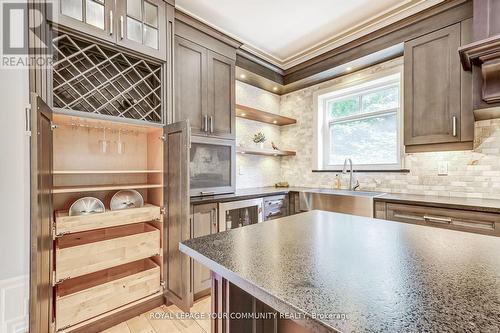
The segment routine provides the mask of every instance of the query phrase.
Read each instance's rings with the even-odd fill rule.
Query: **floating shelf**
[[[236,116],[242,118],[248,119],[265,123],[281,126],[295,124],[297,121],[294,119],[278,115],[246,106],[237,104],[236,107]]]
[[[237,153],[244,154],[256,155],[269,156],[293,156],[297,155],[295,151],[285,151],[281,150],[265,149],[254,148],[242,147],[237,147]]]
[[[69,186],[60,186],[54,187],[52,192],[53,194],[70,193],[86,192],[107,191],[115,190],[132,189],[141,189],[156,188],[160,188],[164,186],[160,184],[128,184],[126,185],[91,185]]]
[[[163,173],[163,170],[57,170],[52,172],[55,175],[73,175],[94,174],[138,174],[159,173]]]

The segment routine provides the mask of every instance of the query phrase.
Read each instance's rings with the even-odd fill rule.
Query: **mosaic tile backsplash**
[[[475,125],[475,133],[474,150],[470,151],[442,152],[405,154],[403,158],[403,167],[411,171],[407,173],[355,173],[355,177],[360,181],[360,190],[444,196],[500,199],[500,119],[479,121]],[[297,151],[297,156],[279,158],[251,156],[238,157],[237,164],[245,166],[246,173],[237,177],[237,187],[271,186],[276,182],[282,180],[287,181],[293,186],[300,186],[329,188],[333,186],[335,173],[312,173],[314,143],[313,132],[313,115],[314,111],[313,94],[316,90],[386,68],[393,65],[389,62],[378,66],[281,96],[279,111],[274,106],[274,112],[297,119],[297,124],[279,128],[274,127],[273,135],[283,148]],[[241,84],[237,92],[240,96],[245,95],[245,105],[257,107],[254,103],[263,105],[261,94],[270,94],[257,88]],[[247,120],[237,123],[237,136],[239,140],[263,124],[249,124]],[[448,175],[438,175],[438,165],[440,161],[448,162]],[[343,188],[347,187],[349,175],[341,175]],[[271,159],[264,163],[264,159]],[[276,171],[280,166],[280,172]]]

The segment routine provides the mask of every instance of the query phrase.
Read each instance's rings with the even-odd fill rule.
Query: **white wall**
[[[29,268],[29,155],[29,138],[25,133],[25,108],[29,103],[29,97],[28,74],[26,70],[12,69],[0,69],[0,99],[1,103],[0,142],[0,210],[1,214],[0,221],[0,333],[27,332],[28,322],[28,308],[29,286],[28,282]]]

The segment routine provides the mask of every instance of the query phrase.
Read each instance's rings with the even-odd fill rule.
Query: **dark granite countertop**
[[[487,212],[500,213],[500,200],[490,199],[473,198],[453,197],[433,196],[402,194],[390,193],[392,194],[386,194],[374,198],[375,201],[379,201],[399,203],[410,204],[418,204],[427,206],[469,210]]]
[[[287,194],[293,191],[297,192],[302,190],[305,188],[299,187],[278,188],[274,187],[257,187],[259,188],[238,189],[235,193],[215,195],[211,196],[191,197],[191,203],[195,204],[200,203],[229,202],[227,201],[243,200],[260,197],[267,196],[277,195],[282,194]]]
[[[180,244],[180,250],[281,313],[300,313],[307,317],[300,323],[315,332],[448,332],[465,331],[498,332],[500,324],[500,238],[481,235],[321,211],[313,211],[189,240]],[[316,315],[333,313],[347,315],[345,320],[320,318]]]

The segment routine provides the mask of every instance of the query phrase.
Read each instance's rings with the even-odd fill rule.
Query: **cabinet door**
[[[189,158],[190,136],[187,122],[183,121],[166,126],[165,133],[166,143],[164,147],[165,182],[164,205],[167,209],[164,219],[164,232],[165,238],[163,250],[165,285],[165,295],[168,301],[172,302],[184,311],[188,311],[192,305],[191,272],[191,263],[190,258],[179,251],[179,243],[189,239],[191,234],[190,215],[189,178]]]
[[[58,25],[65,26],[83,33],[110,41],[115,41],[115,31],[113,26],[114,2],[113,0],[60,0],[56,2],[58,17]]]
[[[457,50],[460,45],[460,25],[459,23],[415,39],[405,43],[404,60],[405,120],[405,145],[412,145],[456,142],[460,140],[461,78],[461,70],[459,56]]]
[[[205,130],[208,126],[207,103],[206,104],[207,96],[206,61],[207,53],[206,49],[198,45],[180,37],[175,37],[175,44],[174,72],[175,84],[175,109],[174,111],[175,121],[188,120],[192,129],[192,134],[205,134]]]
[[[209,125],[209,131],[211,135],[227,138],[235,138],[235,61],[212,51],[208,51],[208,103]]]
[[[217,204],[205,204],[203,205],[196,205],[193,207],[192,230],[192,237],[194,238],[212,234],[217,232],[218,228],[217,217]],[[193,278],[193,288],[194,298],[204,296],[210,292],[211,284],[211,275],[209,269],[195,261],[193,261],[193,270],[192,274]]]
[[[117,6],[117,28],[118,34],[117,43],[126,47],[151,56],[164,60],[166,60],[166,20],[166,3],[162,0],[124,0],[116,2]]]
[[[52,120],[52,111],[37,94],[31,93],[31,100],[31,208],[31,265],[30,314],[30,332],[51,332],[50,328],[53,321],[53,283],[52,279],[53,255],[52,222],[53,212],[51,191],[52,187],[53,153],[53,137],[51,124]]]

